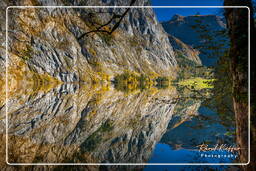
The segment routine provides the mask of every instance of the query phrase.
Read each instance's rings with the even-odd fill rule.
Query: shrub
[[[169,79],[165,77],[158,77],[155,79],[156,85],[155,85],[158,89],[162,89],[170,87],[169,86]]]

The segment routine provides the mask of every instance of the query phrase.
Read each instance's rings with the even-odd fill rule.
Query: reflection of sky
[[[208,154],[206,155],[213,154],[218,154],[222,155],[226,154],[233,154],[226,151],[221,151],[203,152],[187,150],[186,149],[174,150],[168,145],[164,144],[157,144],[152,157],[149,162],[150,163],[230,163],[230,161],[236,158],[225,158],[201,157],[201,154]],[[171,168],[172,171],[183,169],[181,170],[190,170],[192,166],[157,166],[158,170],[169,170],[166,168]],[[152,171],[156,169],[155,166],[145,166],[144,171]],[[214,169],[223,170],[228,167],[224,166],[210,166],[210,168]],[[196,168],[204,169],[202,168],[209,168],[209,166],[193,166],[194,170]]]
[[[155,8],[154,10],[156,14],[159,21],[165,21],[170,20],[173,15],[178,14],[185,16],[193,15],[197,13],[200,13],[201,15],[214,14],[221,15],[221,9],[213,8],[205,8],[207,9],[199,8],[161,8]],[[151,4],[154,6],[223,6],[223,0],[177,0],[151,0]]]
[[[220,120],[217,114],[209,109],[205,107],[199,107],[199,116],[201,115],[206,117],[209,119],[204,119],[194,118],[191,120],[185,122],[178,127],[166,132],[169,136],[166,140],[161,140],[156,146],[148,163],[232,163],[236,158],[235,154],[225,151],[216,150],[216,151],[203,152],[199,152],[198,149],[200,147],[192,146],[196,148],[191,147],[191,138],[196,138],[197,145],[202,144],[205,137],[207,140],[211,139],[212,141],[209,147],[213,147],[214,145],[218,144],[215,133],[219,133],[223,134],[228,130],[220,124]],[[163,170],[169,170],[173,171],[178,170],[192,170],[190,169],[199,170],[207,170],[212,169],[223,170],[227,168],[227,166],[177,166],[171,165],[173,166],[146,166],[144,171]],[[177,144],[178,137],[182,137],[181,142],[190,144],[190,145],[183,144],[182,147],[185,147],[184,149],[179,149],[175,150],[171,145],[165,144],[166,142],[171,143]],[[202,128],[198,129],[191,129],[190,127],[199,124],[199,121],[205,124]],[[207,157],[205,155],[221,155],[223,156],[217,157]],[[228,145],[234,145],[230,139]],[[223,155],[232,155],[230,154],[234,155],[224,157]],[[187,145],[190,149],[185,149]],[[169,134],[173,132],[175,134]]]
[[[191,149],[196,147],[196,146],[204,143],[208,143],[208,144],[213,146],[220,143],[231,145],[235,145],[234,138],[230,136],[227,135],[228,130],[233,131],[234,131],[234,128],[231,124],[229,129],[226,128],[228,127],[223,126],[221,120],[218,115],[218,114],[205,107],[200,107],[198,111],[200,115],[194,117],[190,120],[183,122],[182,124],[175,128],[166,131],[162,138],[160,142],[163,143],[167,143],[171,145],[179,144],[183,146],[182,147]]]

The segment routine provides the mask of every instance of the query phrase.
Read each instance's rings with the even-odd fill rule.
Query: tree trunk
[[[236,137],[237,145],[241,148],[239,156],[239,162],[246,163],[249,161],[248,154],[248,54],[248,9],[244,8],[226,8],[225,11],[225,16],[227,20],[227,25],[229,30],[229,34],[231,45],[229,55],[231,62],[230,70],[232,74],[233,86],[233,104],[235,113],[236,123]],[[248,6],[252,10],[252,5],[250,0],[225,0],[224,3],[225,6]],[[255,149],[255,135],[253,131],[251,138],[251,154],[251,162],[255,163],[255,159],[254,155],[256,154]],[[251,36],[255,33],[255,29],[252,16],[253,11],[251,10]],[[248,166],[244,166],[242,170],[256,170],[253,165]],[[255,129],[255,123],[251,123],[251,127]],[[255,57],[255,53],[251,53],[251,57],[254,58]],[[255,114],[252,115],[252,119],[253,118]],[[255,76],[254,72],[252,76]],[[252,45],[256,42],[254,41]],[[253,87],[255,85],[250,85]],[[255,113],[255,111],[250,112]],[[255,47],[256,46],[250,46]],[[255,93],[255,91],[252,92]]]

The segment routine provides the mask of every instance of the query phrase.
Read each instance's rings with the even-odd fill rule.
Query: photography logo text
[[[216,144],[216,145],[212,147],[208,147],[210,146],[206,144],[202,144],[197,146],[199,148],[200,156],[200,157],[217,158],[233,158],[233,159],[238,157],[238,152],[240,149],[240,148],[233,145],[221,144]]]

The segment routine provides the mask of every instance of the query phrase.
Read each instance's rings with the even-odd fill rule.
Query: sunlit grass
[[[178,81],[178,85],[183,86],[187,86],[193,89],[198,90],[205,89],[209,89],[214,88],[213,84],[212,83],[217,79],[207,79],[199,77],[195,77],[197,78],[194,78],[183,80],[179,82]]]

